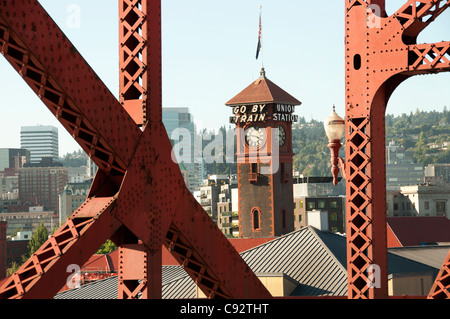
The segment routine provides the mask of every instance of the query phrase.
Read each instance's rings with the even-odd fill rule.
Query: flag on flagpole
[[[262,30],[261,13],[260,11],[259,20],[259,26],[258,37],[258,41],[256,55],[256,60],[258,59],[261,48],[261,44]]]

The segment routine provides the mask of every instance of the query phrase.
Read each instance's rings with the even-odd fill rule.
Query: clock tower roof
[[[276,103],[294,105],[301,105],[302,103],[291,95],[282,89],[270,80],[266,78],[265,71],[263,67],[261,70],[261,76],[233,98],[224,105],[230,106],[241,105],[256,103]]]

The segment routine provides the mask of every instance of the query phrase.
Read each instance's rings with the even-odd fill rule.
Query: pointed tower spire
[[[266,73],[264,67],[262,67],[260,73],[260,79],[266,79]]]

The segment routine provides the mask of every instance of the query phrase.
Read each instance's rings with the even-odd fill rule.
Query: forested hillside
[[[395,141],[396,145],[401,145],[408,149],[414,150],[415,161],[426,165],[433,163],[450,163],[450,149],[447,145],[450,141],[450,113],[445,106],[443,112],[431,111],[433,112],[425,112],[417,110],[408,114],[403,114],[400,116],[386,115],[386,142]],[[324,132],[323,122],[314,121],[306,122],[304,118],[300,118],[299,123],[293,125],[294,169],[307,176],[330,176],[330,153],[327,147],[328,141]],[[341,150],[341,157],[344,157],[344,145]]]
[[[408,114],[404,114],[400,116],[386,115],[386,144],[394,140],[397,145],[414,151],[415,160],[426,165],[433,163],[450,163],[450,148],[446,146],[450,139],[450,113],[446,108],[441,112],[434,111],[426,112],[417,110]],[[301,116],[298,123],[293,124],[293,133],[294,169],[307,176],[331,176],[330,152],[327,146],[328,142],[322,122],[314,120],[308,122]],[[205,161],[206,174],[237,174],[235,159],[230,158],[227,162],[225,155],[233,156],[233,152],[226,153],[227,135],[231,136],[231,141],[235,142],[233,134],[234,127],[230,126],[227,129],[224,125],[217,132],[213,131],[209,132],[203,131],[198,133],[202,139],[202,150],[208,155],[213,155],[213,161]],[[78,152],[65,155],[64,159],[65,165],[85,165],[85,159]],[[218,142],[220,153],[219,158],[215,157],[215,149],[209,149],[207,145],[217,137],[222,137],[222,143]],[[345,158],[345,146],[342,146],[340,154],[341,158]],[[210,139],[219,132],[220,135]]]

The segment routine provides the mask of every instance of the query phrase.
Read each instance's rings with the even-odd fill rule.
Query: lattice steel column
[[[119,35],[120,39],[119,43],[120,47],[119,55],[120,65],[120,101],[124,107],[137,124],[141,126],[145,125],[149,121],[153,121],[158,122],[162,120],[161,57],[161,4],[160,0],[119,0]]]
[[[160,124],[162,120],[161,63],[161,5],[160,0],[119,0],[119,50],[120,68],[119,72],[120,80],[120,102],[138,126],[145,126],[151,122]],[[149,249],[141,242],[134,244],[126,242],[119,246],[120,258],[119,281],[119,298],[127,299],[140,298],[161,298],[162,282],[162,240]],[[155,238],[162,234],[154,233]],[[129,261],[136,259],[137,264]]]
[[[428,299],[450,299],[450,252],[449,252],[436,279],[433,285],[429,294],[428,295]]]
[[[409,0],[395,13],[389,17],[385,16],[385,0],[347,0],[346,13],[346,144],[347,208],[347,246],[348,294],[349,298],[387,298],[386,200],[385,159],[385,111],[389,98],[398,85],[408,78],[418,74],[434,73],[450,70],[449,47],[447,42],[432,44],[416,44],[417,35],[450,5],[450,0],[442,1],[427,0],[417,1]]]

